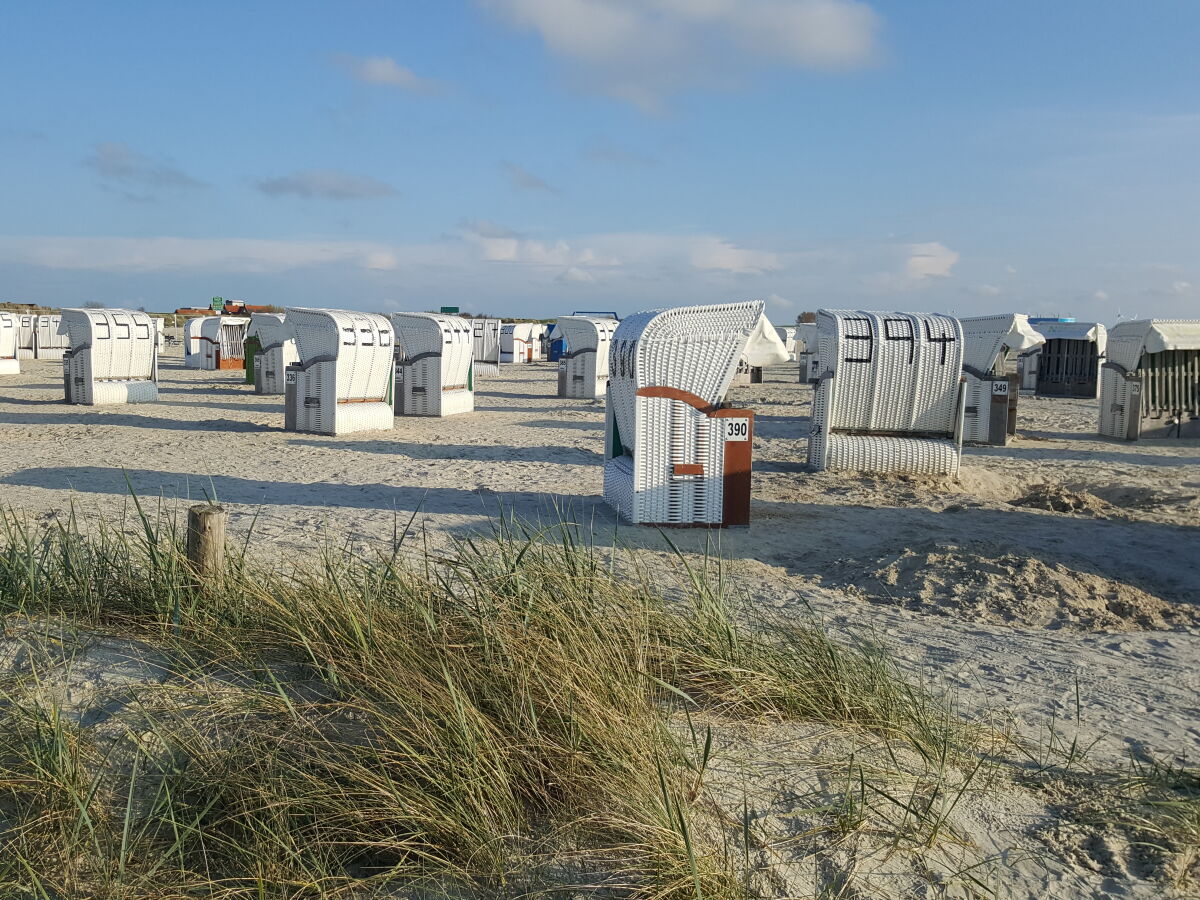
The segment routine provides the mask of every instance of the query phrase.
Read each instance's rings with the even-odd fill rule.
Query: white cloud
[[[995,285],[989,284],[981,284],[974,289],[976,293],[982,296],[991,297],[999,296],[1002,292],[1001,288]]]
[[[548,242],[526,237],[514,231],[490,222],[463,222],[463,236],[479,249],[479,259],[486,262],[499,262],[560,268],[604,266],[615,266],[620,264],[620,260],[612,256],[602,256],[590,247],[579,248],[564,240]]]
[[[403,260],[397,249],[380,243],[345,241],[301,241],[225,238],[211,239],[166,237],[144,238],[111,237],[105,238],[66,237],[0,237],[0,262],[27,264],[51,269],[138,272],[184,269],[207,269],[238,272],[275,272],[333,264],[345,264],[366,269],[395,269]],[[407,260],[420,259],[421,248],[411,247],[406,255]]]
[[[258,189],[269,196],[277,197],[290,195],[308,199],[316,198],[342,200],[371,198],[396,194],[396,188],[384,182],[367,176],[361,176],[334,170],[307,170],[285,176],[263,179],[257,182]]]
[[[355,79],[366,84],[388,86],[415,93],[436,93],[444,90],[444,85],[437,80],[420,77],[408,68],[399,64],[391,57],[358,57],[346,55],[337,55],[334,60],[340,65]]]
[[[1005,272],[1009,275],[1013,275],[1017,274],[1017,268],[1011,264],[1007,264],[1005,268]]]
[[[540,177],[530,172],[521,166],[511,162],[503,162],[502,166],[514,186],[524,190],[541,191],[552,193],[558,193],[557,189],[551,186]]]
[[[910,255],[906,264],[906,274],[911,279],[918,280],[950,277],[952,268],[959,259],[959,254],[939,242],[930,242],[910,245]]]
[[[593,283],[596,279],[594,275],[586,269],[576,266],[570,266],[561,272],[555,279],[556,283],[567,284],[580,284]]]
[[[1177,280],[1170,287],[1170,292],[1175,295],[1180,296],[1191,293],[1193,289],[1193,285],[1187,281]]]
[[[677,91],[697,86],[727,85],[745,71],[770,65],[830,70],[864,67],[878,58],[879,17],[869,4],[855,0],[478,0],[511,25],[536,32],[550,52],[568,62],[584,85],[651,110],[659,106],[663,98]]]
[[[1104,302],[1110,300],[1110,295],[1106,292],[1102,290],[1096,290],[1092,296],[1094,300],[1100,302]]]
[[[772,252],[739,248],[727,241],[716,237],[708,237],[695,240],[689,257],[692,267],[703,270],[718,270],[738,274],[761,274],[761,272],[779,270],[782,266],[779,256]]]

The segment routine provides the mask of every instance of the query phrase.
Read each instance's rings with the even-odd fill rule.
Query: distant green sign
[[[439,311],[443,314],[448,314],[457,315],[460,311],[460,307],[456,306],[442,306]]]
[[[219,297],[213,297],[211,303],[211,308],[215,311],[221,311],[224,306],[224,302],[223,298]]]

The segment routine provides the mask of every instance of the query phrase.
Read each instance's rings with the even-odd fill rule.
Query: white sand
[[[1019,437],[1007,448],[968,448],[961,478],[956,483],[806,473],[804,463],[811,391],[780,368],[764,384],[736,389],[732,399],[757,411],[752,527],[713,534],[744,590],[758,603],[784,607],[806,604],[839,631],[871,635],[921,675],[953,690],[967,706],[1002,708],[1032,737],[1044,738],[1051,723],[1074,719],[1078,684],[1084,741],[1100,739],[1093,756],[1117,763],[1130,752],[1195,763],[1200,746],[1200,442],[1111,443],[1095,437],[1096,401],[1021,399]],[[667,557],[658,532],[620,526],[600,497],[603,404],[555,399],[554,365],[507,366],[497,378],[479,379],[476,413],[442,420],[397,419],[394,431],[332,438],[283,432],[282,397],[259,397],[234,374],[187,370],[174,358],[164,365],[159,404],[109,408],[64,406],[59,363],[23,362],[24,374],[0,381],[0,503],[36,519],[60,513],[72,503],[112,519],[127,511],[128,480],[141,497],[198,498],[213,492],[230,510],[235,535],[253,526],[254,546],[267,552],[346,539],[362,545],[384,540],[414,512],[433,540],[485,526],[501,506],[526,518],[553,517],[556,506],[592,528],[598,545],[618,540],[647,556]],[[1159,886],[1140,878],[1133,863],[1089,866],[1082,850],[1077,866],[1055,863],[1046,875],[1024,874],[1005,889],[1023,896],[1107,896],[1111,890],[1156,897]],[[999,823],[982,816],[978,842],[1002,851],[1033,825],[1016,812]],[[682,529],[671,537],[689,552],[703,552],[706,533]]]

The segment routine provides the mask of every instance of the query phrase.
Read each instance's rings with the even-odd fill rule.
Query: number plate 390
[[[750,433],[750,420],[747,418],[728,418],[723,419],[724,427],[724,437],[725,441],[748,441]]]

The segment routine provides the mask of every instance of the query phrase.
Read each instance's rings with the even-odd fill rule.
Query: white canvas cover
[[[16,316],[7,312],[0,312],[0,375],[11,375],[20,373],[20,365],[17,357],[18,331],[18,321]]]
[[[472,324],[458,316],[427,313],[398,313],[391,316],[396,340],[395,415],[445,416],[474,411],[473,371],[474,335]]]
[[[369,430],[390,430],[393,426],[394,335],[391,323],[382,315],[334,309],[288,308],[286,316],[295,337],[298,361],[287,369],[285,404],[285,428],[303,432],[336,435]]]
[[[960,319],[963,328],[964,350],[963,364],[964,370],[990,375],[999,375],[1011,370],[1017,357],[1045,344],[1045,337],[1034,329],[1029,323],[1027,314],[1007,314],[964,318]]]
[[[69,339],[69,347],[63,356],[65,400],[69,403],[95,405],[151,402],[158,399],[156,329],[152,318],[144,312],[118,309],[63,309],[59,329]]]
[[[723,522],[726,420],[716,416],[753,329],[764,311],[762,302],[748,302],[649,310],[622,320],[611,341],[606,422],[605,500],[631,523],[680,524],[719,524]]]
[[[758,368],[786,363],[789,359],[789,354],[777,331],[764,314],[760,316],[752,328],[741,360],[748,366]]]
[[[813,402],[813,417],[808,452],[809,464],[819,471],[824,469],[954,476],[958,471],[961,452],[962,391],[959,383],[963,356],[962,325],[950,316],[919,313],[836,310],[817,311],[821,369]]]
[[[1129,371],[1137,370],[1142,353],[1156,353],[1174,350],[1189,350],[1200,349],[1200,320],[1172,319],[1148,319],[1122,322],[1115,326],[1108,332],[1107,359]]]

